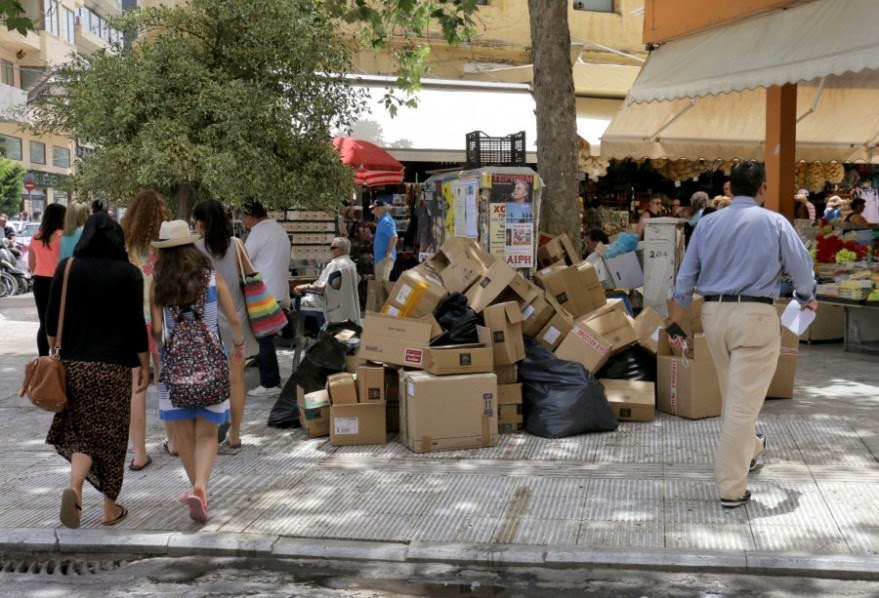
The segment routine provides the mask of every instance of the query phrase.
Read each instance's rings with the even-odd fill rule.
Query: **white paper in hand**
[[[814,320],[817,314],[813,311],[808,309],[801,309],[800,305],[796,300],[792,300],[788,305],[781,316],[781,324],[800,337]]]

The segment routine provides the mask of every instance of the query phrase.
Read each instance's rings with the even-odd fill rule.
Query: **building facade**
[[[78,148],[75,139],[61,135],[36,135],[29,128],[27,102],[51,77],[54,68],[69,61],[73,54],[91,54],[120,39],[118,33],[109,26],[108,19],[121,13],[122,0],[19,0],[26,14],[35,24],[35,30],[23,35],[0,26],[0,138],[2,155],[21,164],[27,172],[22,190],[22,210],[32,216],[39,215],[48,203],[67,203],[70,177],[74,169]]]

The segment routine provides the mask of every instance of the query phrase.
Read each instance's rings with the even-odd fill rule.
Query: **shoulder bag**
[[[241,288],[244,294],[251,331],[257,339],[279,334],[288,322],[287,318],[277,301],[270,292],[264,282],[260,273],[255,271],[246,250],[238,239],[233,237],[239,267]]]
[[[67,406],[66,383],[66,372],[60,356],[69,275],[74,258],[69,258],[64,271],[57,334],[55,340],[55,346],[51,348],[49,356],[41,356],[31,361],[26,364],[24,380],[20,392],[20,396],[26,395],[33,405],[43,410],[55,413],[63,412]]]

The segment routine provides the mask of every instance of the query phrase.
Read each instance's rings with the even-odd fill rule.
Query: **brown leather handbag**
[[[69,274],[73,261],[73,257],[69,258],[64,271],[58,327],[55,345],[50,351],[50,356],[41,356],[31,361],[26,364],[24,380],[20,392],[20,396],[27,395],[28,399],[37,407],[43,410],[55,413],[63,412],[67,406],[66,383],[66,372],[60,354]]]

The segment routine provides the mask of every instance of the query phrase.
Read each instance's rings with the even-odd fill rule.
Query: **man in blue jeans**
[[[261,273],[267,287],[283,309],[290,309],[290,295],[288,277],[291,248],[289,237],[283,227],[274,220],[269,218],[263,205],[256,200],[246,200],[242,209],[242,222],[250,232],[246,241],[245,246],[255,270]],[[279,395],[281,382],[274,337],[258,338],[259,352],[256,359],[261,384],[247,393],[248,397],[273,397]]]
[[[387,210],[387,204],[382,199],[376,199],[370,207],[375,215],[376,223],[376,228],[373,245],[374,259],[374,270],[376,281],[389,281],[396,257],[396,246],[398,239],[395,222]]]

